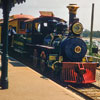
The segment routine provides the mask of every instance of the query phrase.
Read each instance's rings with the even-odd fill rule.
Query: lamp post
[[[1,85],[2,89],[8,89],[8,25],[9,13],[10,9],[9,4],[9,0],[3,0],[3,5],[2,3],[3,11],[3,16],[4,20],[2,30],[2,36],[3,34],[2,38],[3,48],[2,59],[2,63],[1,72],[2,70],[1,79]]]
[[[5,0],[0,0],[0,8],[4,9],[3,10],[3,15],[4,21],[3,19],[4,23],[3,21],[2,34],[2,42],[3,46],[2,53],[3,51],[1,58],[1,65],[2,63],[1,72],[1,85],[2,89],[8,89],[8,27],[9,13],[11,9],[14,5],[15,3],[19,3],[17,4],[22,3],[23,3],[23,1],[25,2],[25,0]]]

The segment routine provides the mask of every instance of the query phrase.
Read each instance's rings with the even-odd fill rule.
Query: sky
[[[33,15],[31,16],[38,17],[40,15],[39,12],[40,11],[52,11],[56,17],[59,17],[67,21],[69,21],[69,13],[68,8],[65,8],[70,4],[76,4],[80,7],[77,11],[77,16],[80,20],[80,21],[83,25],[84,29],[86,29],[90,30],[91,26],[91,17],[92,7],[92,3],[94,3],[95,4],[94,9],[94,23],[93,30],[96,31],[100,31],[100,10],[99,12],[100,8],[100,0],[26,0],[26,2],[22,4],[18,5],[17,3],[15,6],[16,7],[13,7],[10,13],[10,15],[23,13],[24,14]],[[3,15],[2,14],[2,9],[0,9],[0,17],[1,19]]]

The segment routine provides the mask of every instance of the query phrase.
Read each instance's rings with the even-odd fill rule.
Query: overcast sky
[[[26,0],[26,2],[22,4],[18,5],[16,3],[15,7],[13,7],[10,13],[10,15],[23,13],[24,14],[34,15],[32,16],[37,17],[39,16],[39,11],[51,11],[53,12],[55,16],[62,18],[68,21],[69,16],[68,12],[69,13],[67,8],[65,7],[67,6],[71,3],[72,5],[73,3],[78,5],[80,7],[77,12],[77,17],[80,18],[80,22],[83,24],[84,28],[85,29],[89,29],[90,31],[91,17],[92,3],[96,4],[95,5],[94,20],[94,30],[99,30],[100,32],[100,0]],[[0,18],[2,18],[2,10],[0,10]]]

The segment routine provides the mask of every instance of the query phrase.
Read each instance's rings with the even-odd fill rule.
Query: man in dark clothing
[[[10,25],[9,25],[8,38],[8,43],[9,47],[13,46],[12,43],[14,38],[14,34],[16,34],[16,33],[12,26]]]

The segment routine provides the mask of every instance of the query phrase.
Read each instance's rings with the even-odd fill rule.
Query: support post
[[[91,22],[91,26],[90,39],[90,46],[89,51],[89,55],[92,55],[92,42],[93,30],[93,26],[94,14],[94,2],[92,5],[92,9]]]
[[[3,0],[3,16],[4,20],[3,24],[2,33],[3,36],[2,37],[3,49],[3,53],[1,58],[2,62],[1,60],[2,65],[1,70],[1,85],[2,89],[8,89],[8,24],[9,14],[10,8],[9,10],[10,6],[9,8],[10,4],[9,6],[9,0]]]

